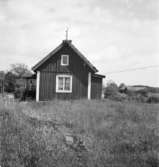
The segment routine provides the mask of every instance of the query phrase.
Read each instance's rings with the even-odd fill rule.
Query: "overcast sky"
[[[17,63],[24,63],[31,67],[37,63],[42,58],[48,54],[52,50],[60,44],[63,39],[65,39],[65,31],[66,27],[69,27],[69,37],[73,42],[73,43],[97,68],[101,74],[107,75],[107,80],[112,80],[118,83],[124,82],[129,85],[138,84],[150,85],[155,86],[159,86],[159,68],[152,68],[141,70],[122,73],[118,73],[110,74],[109,72],[154,65],[159,65],[159,0],[84,0],[86,1],[78,0],[0,0],[0,70],[7,70],[10,64]]]

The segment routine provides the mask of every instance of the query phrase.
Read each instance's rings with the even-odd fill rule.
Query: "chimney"
[[[72,40],[63,40],[63,43],[66,44],[67,43],[68,44],[72,43]]]

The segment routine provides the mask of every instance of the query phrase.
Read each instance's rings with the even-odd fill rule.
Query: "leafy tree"
[[[5,83],[4,87],[5,91],[10,93],[15,91],[16,81],[16,77],[13,73],[9,72],[7,72],[5,76]]]
[[[18,91],[19,93],[19,90],[21,95],[24,90],[22,89],[22,85],[23,81],[22,83],[23,77],[24,77],[32,74],[28,67],[26,66],[28,65],[17,63],[16,64],[12,64],[10,70],[6,73],[5,78],[5,91],[11,93],[13,93],[14,91],[14,93]]]
[[[19,63],[15,63],[17,64],[12,64],[11,67],[10,72],[12,73],[19,78],[21,78],[27,75],[31,75],[32,74],[27,65]]]
[[[107,84],[105,91],[105,96],[106,98],[110,96],[116,95],[118,92],[118,87],[116,83],[112,81],[109,81]]]
[[[123,83],[122,82],[119,86],[119,92],[122,93],[127,93],[127,86]]]

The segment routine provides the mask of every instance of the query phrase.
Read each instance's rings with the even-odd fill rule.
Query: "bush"
[[[25,89],[20,87],[18,89],[17,87],[15,91],[14,92],[15,99],[16,98],[21,100],[23,97],[23,96]]]
[[[119,92],[122,93],[127,93],[127,86],[123,83],[122,82],[119,86]]]
[[[115,96],[118,92],[118,88],[117,84],[113,83],[115,82],[112,82],[108,83],[106,88],[105,89],[105,94],[104,92],[105,98],[112,96],[111,97]]]
[[[157,95],[152,95],[148,97],[147,102],[150,103],[159,103],[159,96]]]
[[[7,74],[6,72],[5,79],[5,83],[4,88],[5,92],[9,93],[13,93],[15,91],[16,83],[15,85],[16,81],[16,76],[10,72],[8,72]]]

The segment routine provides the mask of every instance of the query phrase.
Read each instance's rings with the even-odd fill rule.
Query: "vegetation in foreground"
[[[1,167],[83,167],[151,167],[155,167],[159,166],[159,126],[158,122],[159,116],[159,104],[146,104],[106,101],[92,101],[83,100],[79,101],[55,101],[48,103],[21,103],[13,105],[5,106],[1,103],[0,112],[0,124],[1,128],[0,132],[1,148],[0,159],[1,157]]]

